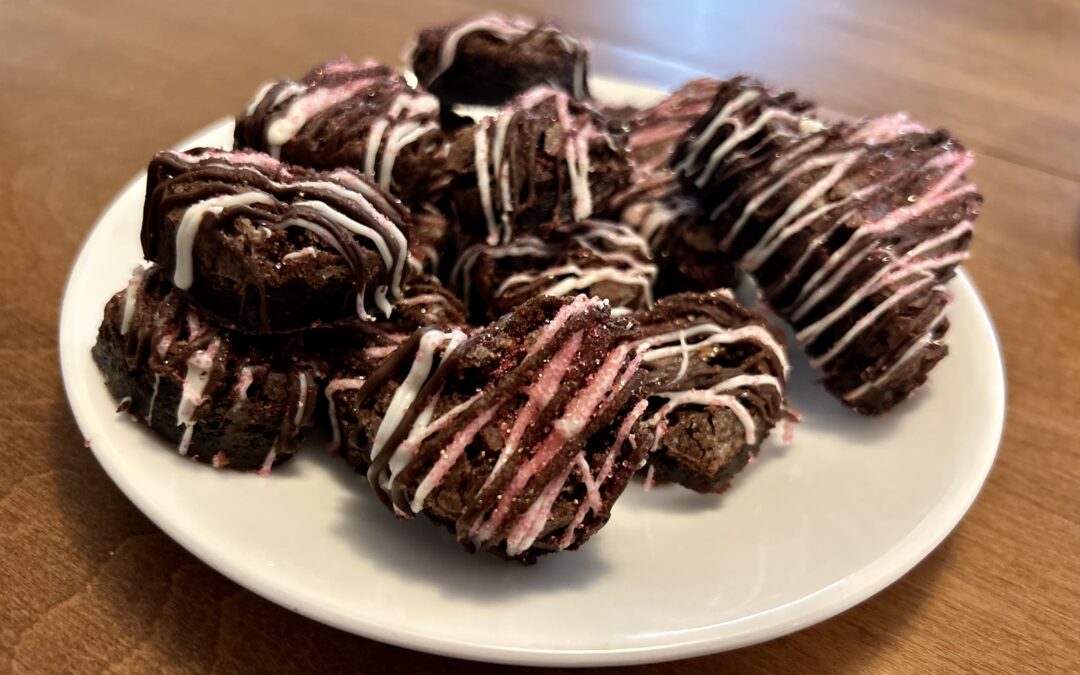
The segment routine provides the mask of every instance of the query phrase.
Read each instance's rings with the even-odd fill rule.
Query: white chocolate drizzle
[[[386,317],[391,316],[393,304],[402,297],[402,286],[408,254],[408,242],[403,232],[376,204],[386,204],[385,198],[372,186],[348,171],[339,170],[328,174],[326,180],[309,180],[286,183],[276,181],[261,173],[257,174],[272,190],[328,193],[361,212],[379,226],[381,232],[357,221],[323,200],[310,199],[290,202],[284,218],[267,212],[268,223],[277,220],[275,227],[303,227],[325,241],[344,258],[349,258],[333,234],[316,221],[320,219],[328,220],[369,241],[379,254],[390,277],[390,285],[377,288],[373,299],[377,308]],[[258,205],[273,207],[281,203],[276,197],[260,190],[252,189],[234,194],[224,194],[202,200],[185,208],[175,238],[176,259],[173,280],[175,286],[188,291],[194,280],[194,247],[202,224],[208,216],[218,218],[228,209]],[[171,153],[176,160],[195,163],[217,157],[213,154],[203,157],[181,153]],[[361,288],[357,298],[357,315],[366,320],[373,320],[364,304],[365,294]],[[284,255],[283,262],[316,254],[310,246]],[[254,171],[238,164],[225,164],[236,171]],[[220,158],[227,162],[235,161],[231,156]]]
[[[308,396],[309,382],[308,374],[304,371],[298,372],[298,398],[295,413],[292,422],[294,428],[298,428],[301,424],[303,420]]]
[[[495,117],[485,117],[478,122],[474,134],[474,157],[480,201],[488,229],[487,244],[492,245],[508,242],[513,234],[512,221],[517,205],[512,190],[513,180],[511,163],[506,160],[505,147],[510,126],[514,117],[547,101],[553,100],[558,124],[563,134],[562,153],[565,159],[570,191],[572,216],[574,220],[584,220],[593,213],[593,197],[589,179],[590,165],[589,141],[599,134],[591,119],[581,120],[572,118],[569,108],[570,97],[566,93],[549,86],[537,86],[524,93],[507,106],[501,109]]]
[[[151,427],[153,417],[154,407],[160,384],[160,373],[155,372],[151,395],[149,399],[146,418],[147,425]]]
[[[132,277],[129,281],[125,291],[120,332],[121,336],[126,335],[130,327],[137,305],[137,296],[146,275],[147,268],[142,265],[139,265],[134,268]]]
[[[197,350],[187,359],[185,376],[182,387],[181,399],[177,411],[177,425],[186,426],[178,450],[181,455],[187,455],[191,443],[196,422],[196,414],[198,407],[205,401],[205,389],[209,381],[214,361],[220,346],[220,340],[216,338],[205,350]]]
[[[258,470],[257,474],[262,477],[269,477],[274,463],[277,457],[277,450],[276,445],[271,447],[264,459],[263,463]]]
[[[340,427],[336,410],[335,394],[347,390],[359,390],[365,382],[365,378],[338,378],[330,381],[324,389],[324,394],[328,403],[328,412],[332,430],[332,438],[329,444],[329,449],[335,452],[339,450],[341,445],[341,438]]]
[[[432,375],[436,353],[441,350],[441,359],[445,360],[467,337],[460,331],[443,332],[436,330],[429,330],[423,334],[410,371],[399,387],[395,391],[376,433],[370,454],[373,463],[381,455],[384,445],[400,424],[402,419],[413,404],[419,391]],[[396,473],[393,469],[401,452],[409,452],[409,445],[402,443],[395,449],[387,468],[390,474],[381,476],[376,473],[374,464],[368,474],[368,479],[374,489],[392,490]],[[437,394],[414,425],[413,430],[428,428],[438,398]]]
[[[208,215],[218,216],[226,209],[237,206],[248,206],[254,204],[272,205],[276,202],[273,197],[260,191],[251,191],[237,194],[222,195],[206,199],[191,206],[184,213],[176,232],[176,257],[174,273],[174,285],[183,290],[189,290],[194,280],[193,259],[193,246],[203,219]]]

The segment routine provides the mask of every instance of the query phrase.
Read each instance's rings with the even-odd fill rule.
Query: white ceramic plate
[[[92,231],[74,265],[63,301],[60,340],[63,377],[75,417],[102,466],[129,498],[169,535],[224,575],[285,607],[354,633],[415,649],[480,660],[547,665],[623,664],[673,659],[739,647],[786,634],[839,613],[884,588],[919,562],[949,533],[972,503],[992,464],[1003,424],[1004,374],[992,324],[971,283],[961,274],[953,283],[951,354],[934,372],[931,385],[884,419],[865,419],[846,410],[812,383],[816,376],[798,358],[790,398],[805,417],[789,447],[772,441],[722,496],[701,496],[670,485],[646,493],[635,482],[617,505],[610,524],[579,552],[550,556],[531,568],[463,553],[449,535],[426,521],[398,522],[372,497],[365,483],[315,442],[269,479],[213,469],[184,460],[170,447],[116,409],[89,354],[107,297],[123,286],[140,256],[138,241],[145,176],[140,174],[111,204]],[[600,80],[594,90],[608,101],[645,103],[660,95],[655,90]],[[181,145],[230,145],[231,122],[223,120]]]

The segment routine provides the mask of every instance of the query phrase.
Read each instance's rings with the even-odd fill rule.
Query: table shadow
[[[385,572],[438,588],[447,597],[468,597],[472,602],[489,603],[537,593],[557,593],[584,588],[600,578],[611,566],[595,552],[596,541],[590,541],[580,550],[544,556],[535,565],[527,566],[501,559],[486,553],[466,554],[451,532],[421,516],[409,521],[399,520],[382,505],[372,493],[365,476],[354,472],[344,460],[329,452],[308,452],[302,461],[317,463],[345,488],[350,496],[341,509],[334,533],[348,543],[357,556],[371,559]],[[595,538],[602,538],[602,530]]]

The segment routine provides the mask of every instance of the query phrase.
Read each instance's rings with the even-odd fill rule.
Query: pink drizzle
[[[325,396],[328,402],[328,413],[332,429],[332,438],[328,446],[328,449],[335,452],[340,449],[341,441],[340,429],[336,412],[336,408],[334,396],[338,392],[350,389],[358,389],[362,387],[365,381],[365,378],[337,378],[329,382],[324,391]]]
[[[414,512],[422,510],[426,497],[445,480],[446,475],[461,456],[466,448],[485,425],[489,423],[497,411],[497,407],[483,412],[463,429],[457,433],[450,444],[442,451],[439,459],[421,482],[416,491],[411,504]]]
[[[587,500],[580,505],[571,524],[567,527],[558,544],[559,549],[564,549],[576,539],[576,531],[590,511],[598,512],[602,505],[599,495],[599,489],[610,475],[614,467],[615,459],[619,455],[635,424],[648,407],[648,401],[644,399],[639,401],[623,421],[619,428],[615,440],[607,450],[604,460],[594,480],[589,474],[587,463],[582,470],[583,481],[587,475],[596,488],[596,500]]]
[[[527,485],[531,478],[544,469],[565,445],[585,427],[595,411],[606,397],[621,370],[631,347],[627,345],[621,345],[611,352],[601,366],[593,375],[588,385],[578,392],[568,404],[561,418],[555,422],[550,433],[535,449],[528,461],[522,464],[505,489],[502,498],[487,521],[477,528],[477,537],[480,542],[489,540],[508,515],[513,501]],[[531,543],[531,539],[522,535],[531,529],[519,520],[513,531],[519,542],[527,540],[526,549]]]
[[[484,484],[484,488],[491,482],[508,459],[518,451],[520,442],[527,429],[556,393],[560,384],[571,366],[582,342],[583,332],[579,331],[571,337],[540,372],[535,381],[523,390],[528,400],[516,415],[514,424],[506,440],[503,448],[492,470]],[[476,532],[475,525],[471,533]]]

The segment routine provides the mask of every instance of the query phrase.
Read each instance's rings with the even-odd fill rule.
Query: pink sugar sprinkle
[[[599,511],[602,503],[598,485],[591,473],[591,469],[583,452],[579,452],[575,460],[575,465],[578,469],[583,483],[586,489],[586,498],[583,503],[594,511]]]
[[[582,342],[583,332],[579,331],[572,335],[541,371],[532,384],[524,388],[523,392],[527,397],[527,401],[517,413],[512,427],[507,434],[506,440],[494,467],[482,487],[487,487],[510,457],[519,450],[518,446],[527,429],[555,395],[559,386],[570,368]],[[476,536],[478,521],[471,530],[471,535]]]
[[[528,484],[531,479],[552,461],[566,444],[583,429],[603,400],[623,367],[630,345],[622,345],[611,352],[586,386],[575,395],[567,405],[561,418],[554,423],[547,437],[535,447],[529,460],[522,464],[507,486],[502,499],[489,518],[478,530],[479,541],[486,541],[502,523],[508,514],[514,500]]]
[[[447,447],[442,451],[438,460],[419,485],[413,498],[413,511],[419,511],[426,497],[441,484],[450,470],[483,427],[487,424],[496,413],[499,408],[490,408],[482,413],[458,433]]]
[[[530,547],[542,530],[544,525],[547,521],[556,500],[574,465],[568,463],[564,470],[546,486],[538,498],[515,524],[506,541],[507,554],[517,555]]]
[[[205,328],[200,318],[194,312],[187,312],[186,319],[189,332],[188,341],[193,341],[197,338],[204,332]]]
[[[632,449],[636,449],[636,443],[631,430],[649,405],[647,399],[641,399],[622,422],[611,446],[607,449],[605,457],[597,476],[591,480],[596,486],[597,492],[612,472],[616,458],[625,443],[629,442]],[[581,525],[589,511],[593,506],[590,501],[584,501],[579,507],[572,522],[566,529],[558,544],[560,549],[564,549],[574,541],[576,529]],[[597,513],[602,505],[602,501],[595,506]]]

